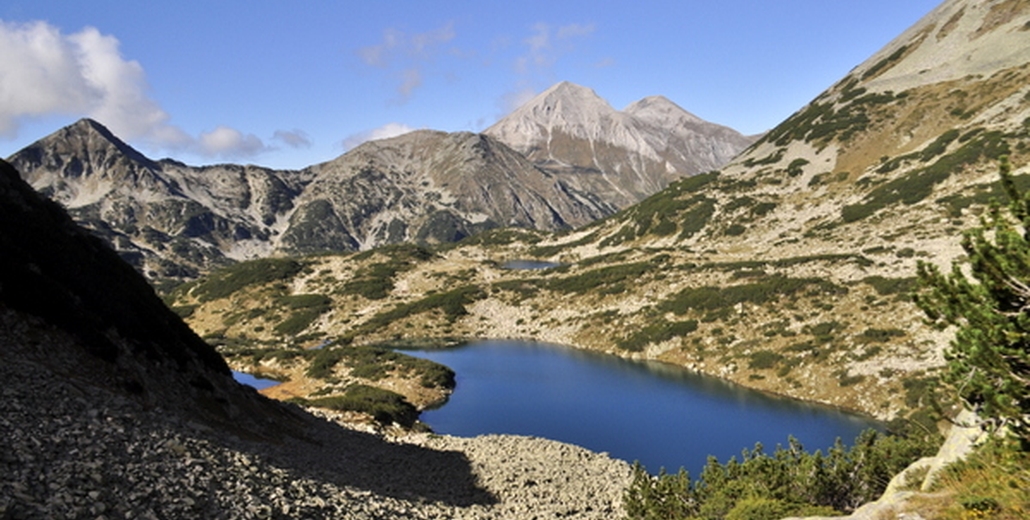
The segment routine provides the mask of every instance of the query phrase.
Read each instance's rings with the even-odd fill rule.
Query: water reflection
[[[507,433],[539,436],[573,443],[629,461],[639,460],[654,472],[661,466],[673,470],[683,466],[696,476],[710,453],[723,461],[760,441],[770,453],[778,443],[785,445],[789,434],[795,436],[809,449],[827,449],[838,436],[848,443],[862,430],[878,423],[829,408],[773,396],[660,363],[643,363],[546,344],[517,341],[481,341],[456,349],[406,352],[442,363],[456,370],[458,386],[447,405],[423,413],[422,419],[440,433],[468,436],[490,433]]]

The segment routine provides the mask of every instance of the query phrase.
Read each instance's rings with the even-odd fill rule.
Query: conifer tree
[[[962,246],[969,258],[969,279],[959,264],[953,265],[950,274],[943,274],[936,266],[921,262],[918,269],[924,288],[916,300],[934,325],[942,329],[954,325],[958,328],[946,356],[948,363],[945,381],[953,386],[962,400],[985,419],[1008,429],[1026,449],[1030,446],[1030,312],[1030,193],[1020,193],[1013,180],[1007,157],[1002,157],[1000,167],[1001,183],[1010,200],[1006,207],[993,202],[978,227],[964,233]]]

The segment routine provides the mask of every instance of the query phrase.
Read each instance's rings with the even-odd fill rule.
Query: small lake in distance
[[[502,268],[506,269],[525,270],[533,270],[546,269],[559,267],[563,264],[552,262],[535,260],[521,259],[509,261],[503,264]]]
[[[261,390],[281,383],[278,381],[259,378],[247,373],[236,371],[232,371],[233,378],[238,382],[256,389],[257,390]]]
[[[447,350],[402,350],[407,354],[432,360],[452,368],[457,373],[457,386],[449,401],[438,409],[423,411],[421,419],[438,433],[461,436],[501,433],[543,437],[575,444],[631,462],[638,460],[653,474],[663,467],[672,472],[684,466],[695,479],[711,453],[722,462],[761,441],[768,454],[779,444],[786,446],[789,434],[799,439],[807,450],[823,449],[824,454],[838,436],[848,445],[864,428],[883,428],[875,421],[824,407],[776,397],[665,364],[635,362],[605,355],[534,342],[489,340]]]

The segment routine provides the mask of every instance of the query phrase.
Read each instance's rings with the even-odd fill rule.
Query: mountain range
[[[562,82],[482,134],[417,131],[397,137],[365,143],[333,160],[296,171],[228,164],[194,167],[169,159],[151,160],[119,139],[98,122],[85,119],[60,130],[15,153],[8,159],[33,187],[67,207],[76,220],[108,241],[131,263],[152,279],[187,279],[234,261],[268,256],[365,250],[381,245],[409,241],[432,243],[453,242],[491,228],[513,226],[553,232],[580,227],[657,191],[674,179],[718,167],[751,141],[729,129],[701,121],[663,98],[649,98],[618,114],[589,89]],[[567,135],[560,147],[556,141],[546,158],[527,149],[528,157],[504,143],[526,146],[525,135],[513,133],[520,124],[537,134],[528,142],[550,141],[549,135]],[[583,155],[584,146],[606,150],[602,155]]]
[[[992,200],[1005,200],[997,172],[1002,156],[1010,157],[1016,185],[1030,187],[1030,7],[1025,2],[948,0],[719,170],[682,178],[640,202],[578,229],[553,235],[495,230],[451,248],[394,260],[395,252],[312,259],[308,270],[323,274],[285,281],[296,294],[322,294],[332,301],[323,314],[304,323],[299,335],[288,339],[275,331],[290,309],[262,312],[248,301],[270,290],[265,302],[274,298],[275,285],[254,285],[212,301],[197,299],[202,287],[184,286],[174,297],[194,328],[235,352],[234,344],[304,347],[305,338],[340,338],[341,343],[472,337],[523,337],[682,366],[757,389],[859,411],[882,419],[913,417],[931,426],[928,393],[945,361],[948,333],[929,328],[909,295],[918,288],[917,263],[926,261],[946,269],[963,258],[961,232],[975,225]],[[566,148],[529,141],[511,144],[549,167]],[[561,266],[537,272],[503,268],[508,259],[547,259]],[[293,375],[298,369],[244,356],[231,358],[241,366]],[[574,88],[560,84],[552,94]]]

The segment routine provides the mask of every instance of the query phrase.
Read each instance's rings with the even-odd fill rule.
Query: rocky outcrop
[[[632,104],[621,112],[614,109],[591,89],[562,81],[542,93],[487,129],[485,133],[507,144],[570,185],[597,195],[619,208],[629,206],[664,188],[673,180],[719,168],[754,141],[727,127],[704,121],[661,96],[648,97]]]
[[[252,166],[223,165],[195,168],[171,160],[153,161],[127,145],[94,120],[84,119],[36,142],[10,157],[10,161],[32,187],[56,201],[66,208],[76,221],[114,246],[122,257],[150,278],[190,278],[212,267],[240,259],[270,254],[273,250],[270,239],[280,232],[281,223],[293,208],[293,201],[311,178],[306,172],[278,171]]]

